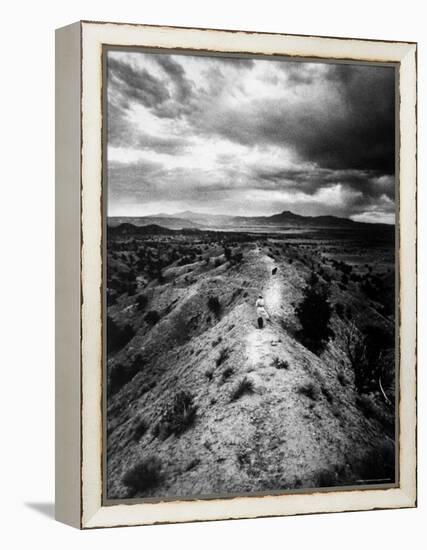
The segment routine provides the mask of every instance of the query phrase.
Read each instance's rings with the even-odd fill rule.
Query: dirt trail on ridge
[[[332,341],[321,357],[316,355],[302,345],[294,335],[299,327],[294,305],[299,303],[309,271],[302,262],[279,250],[276,244],[268,247],[252,243],[239,264],[207,265],[205,259],[194,267],[177,266],[167,275],[172,280],[153,289],[149,308],[166,312],[152,328],[141,330],[115,358],[115,364],[125,364],[139,355],[146,361],[137,374],[114,395],[109,404],[108,443],[108,490],[110,498],[128,498],[129,492],[123,481],[125,474],[143,461],[157,460],[162,465],[159,484],[131,493],[132,497],[170,497],[207,496],[333,486],[341,480],[355,480],[350,465],[375,447],[382,432],[377,421],[365,418],[358,407],[351,377],[352,373],[338,344]],[[165,409],[182,388],[193,397],[196,410],[195,420],[181,432],[163,436],[159,430]],[[255,302],[261,292],[270,318],[262,329],[258,329]],[[221,309],[215,313],[206,305],[212,296],[219,298]],[[245,392],[235,395],[243,381],[250,383]]]
[[[272,273],[273,268],[277,267],[275,261],[266,255],[262,256],[258,247],[255,252],[259,257],[259,263],[265,267],[266,273],[266,280],[262,290],[266,309],[270,318],[264,322],[264,328],[260,329],[255,326],[248,333],[245,338],[248,362],[255,367],[259,363],[272,358],[272,350],[281,340],[280,335],[275,327],[278,317],[281,313],[283,300],[282,291],[282,276],[279,270],[274,276]],[[254,319],[255,317],[255,304],[254,306]]]

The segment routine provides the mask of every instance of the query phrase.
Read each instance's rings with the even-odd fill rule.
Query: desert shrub
[[[160,320],[160,316],[158,312],[155,310],[151,310],[146,314],[145,319],[150,325],[154,325]]]
[[[110,368],[108,378],[108,393],[111,395],[115,394],[118,390],[134,378],[134,376],[140,372],[144,366],[145,362],[139,353],[131,360],[124,364],[122,363],[114,363]]]
[[[132,339],[135,334],[133,327],[129,324],[127,324],[122,327],[117,324],[111,316],[107,316],[107,349],[108,353],[117,351],[121,349]]]
[[[139,294],[136,300],[137,306],[139,310],[143,310],[146,306],[148,302],[148,300],[147,296],[143,294]]]
[[[218,318],[221,308],[221,306],[219,300],[217,296],[210,296],[207,303],[209,310],[213,312],[215,316],[217,316]]]
[[[128,488],[130,497],[136,493],[140,493],[157,486],[162,480],[162,472],[161,474],[162,465],[160,459],[154,456],[150,456],[140,461],[129,470],[125,474],[122,479],[123,484]]]
[[[333,396],[329,389],[324,386],[321,387],[321,392],[328,402],[330,405],[333,401]]]
[[[222,338],[220,335],[217,339],[212,342],[212,347],[216,347],[220,342],[221,344]]]
[[[273,366],[278,369],[283,369],[287,370],[289,368],[289,364],[288,362],[284,360],[279,358],[280,357],[276,357],[273,359],[272,366]]]
[[[226,367],[222,373],[222,377],[223,381],[224,381],[231,377],[234,373],[234,369],[231,367]]]
[[[337,375],[337,378],[339,382],[343,387],[346,386],[348,381],[347,380],[343,373],[339,372]]]
[[[246,394],[254,394],[254,385],[253,381],[246,377],[244,377],[239,381],[233,389],[230,397],[230,401],[236,401],[241,397]]]
[[[224,361],[226,361],[229,356],[229,352],[228,348],[222,348],[219,353],[219,354],[216,359],[216,365],[217,367],[221,365]]]
[[[296,310],[296,314],[300,323],[302,328],[299,335],[303,345],[315,353],[319,354],[324,348],[329,338],[333,336],[333,332],[330,327],[330,321],[332,313],[332,309],[328,299],[328,293],[325,287],[320,286],[316,275],[313,272],[303,292],[303,298]]]
[[[197,407],[194,403],[194,397],[189,391],[181,390],[174,395],[170,402],[166,407],[162,415],[160,423],[160,433],[166,437],[172,434],[179,435],[193,425],[196,415]]]
[[[144,418],[140,418],[138,417],[134,423],[133,426],[133,430],[132,437],[134,441],[139,441],[141,438],[146,432],[148,428],[148,424],[146,420]]]
[[[318,396],[318,392],[316,387],[313,382],[308,382],[298,387],[297,390],[298,393],[307,397],[313,401],[317,400]]]
[[[210,382],[213,378],[213,376],[214,372],[212,368],[208,368],[204,373],[206,377]]]

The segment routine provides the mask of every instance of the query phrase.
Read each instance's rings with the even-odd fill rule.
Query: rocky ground
[[[109,314],[119,325],[125,318],[132,320],[136,333],[125,346],[108,354],[108,380],[117,371],[118,387],[109,391],[107,413],[107,492],[110,499],[143,497],[168,498],[312,488],[394,481],[394,464],[389,464],[394,448],[394,430],[379,391],[361,397],[355,389],[353,372],[340,336],[350,321],[345,316],[334,313],[331,324],[335,335],[321,354],[315,355],[299,341],[295,309],[313,266],[309,251],[302,254],[276,243],[272,247],[261,241],[241,246],[244,258],[238,263],[224,261],[219,266],[207,265],[205,258],[185,266],[173,265],[165,270],[163,283],[144,283],[148,302],[139,308],[135,296],[124,296],[109,308]],[[353,322],[362,316],[387,327],[392,326],[392,319],[383,315],[360,291],[357,285],[340,286],[338,277],[329,281],[331,300],[353,310]],[[258,293],[263,294],[270,318],[262,330],[257,329],[255,303]],[[160,319],[151,325],[142,320],[148,310],[161,311]],[[121,379],[120,372],[132,367],[132,374]],[[209,298],[218,298],[218,303],[209,302]]]

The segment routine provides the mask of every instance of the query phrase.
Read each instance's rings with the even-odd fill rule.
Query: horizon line
[[[347,220],[356,223],[373,224],[377,224],[395,226],[397,222],[373,221],[364,221],[354,220],[350,217],[339,216],[332,214],[309,215],[297,214],[290,210],[285,210],[272,214],[243,215],[221,214],[211,214],[204,212],[199,212],[187,209],[187,210],[176,211],[170,214],[162,211],[152,214],[107,214],[107,218],[121,218],[125,217],[134,218],[145,218],[162,216],[167,217],[171,217],[186,213],[202,216],[208,215],[215,216],[224,216],[234,218],[267,218],[287,213],[304,218],[318,218],[331,217],[340,220]]]

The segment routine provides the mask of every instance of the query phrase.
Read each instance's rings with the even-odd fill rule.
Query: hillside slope
[[[364,479],[364,464],[376,454],[380,442],[393,448],[392,435],[384,437],[384,426],[375,415],[364,414],[354,388],[352,371],[340,342],[339,335],[345,321],[334,314],[333,326],[336,337],[319,357],[298,342],[295,308],[310,272],[309,266],[299,259],[289,261],[289,254],[279,250],[272,254],[259,242],[245,248],[242,262],[235,264],[224,263],[212,268],[204,259],[185,266],[175,266],[165,270],[163,284],[151,284],[145,291],[149,301],[144,310],[161,311],[160,320],[152,326],[145,322],[132,296],[111,308],[111,314],[119,324],[124,311],[137,327],[135,337],[109,358],[109,373],[130,364],[136,365],[136,375],[109,395],[107,417],[108,498],[147,497],[181,497],[292,489],[361,483]],[[187,424],[176,431],[165,429],[164,415],[181,390],[193,398],[187,404]],[[270,319],[261,331],[256,326],[255,301],[260,291],[264,296]],[[150,466],[146,485],[126,481],[126,474],[141,463]],[[358,294],[342,291],[338,285],[331,285],[334,299],[358,309]],[[365,312],[381,323],[390,322],[364,303]],[[208,307],[210,297],[219,297],[219,307]]]

